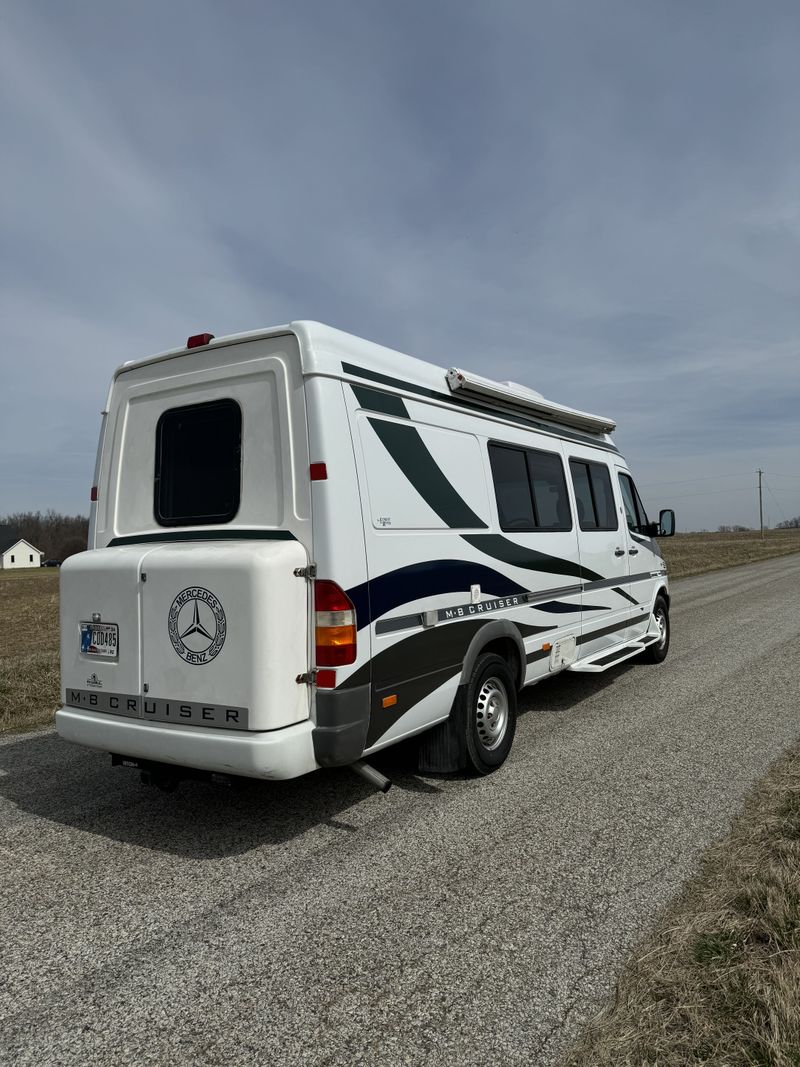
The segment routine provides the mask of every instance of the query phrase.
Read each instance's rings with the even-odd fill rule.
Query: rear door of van
[[[210,346],[137,365],[118,373],[112,391],[100,464],[92,551],[69,560],[62,572],[62,657],[67,703],[151,721],[230,730],[272,730],[309,718],[309,692],[295,678],[309,669],[309,584],[293,572],[307,565],[311,549],[310,493],[304,392],[299,350],[295,336],[285,335]]]

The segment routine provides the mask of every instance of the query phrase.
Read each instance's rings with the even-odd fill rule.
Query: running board
[[[642,638],[608,652],[607,649],[572,664],[568,669],[573,672],[598,673],[605,671],[635,656],[659,639],[659,634],[647,634]]]

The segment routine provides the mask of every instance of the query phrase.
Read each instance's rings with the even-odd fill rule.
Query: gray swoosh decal
[[[370,424],[383,444],[405,476],[437,515],[451,528],[474,528],[487,529],[487,524],[467,504],[450,483],[436,462],[416,429],[411,426],[370,418]]]

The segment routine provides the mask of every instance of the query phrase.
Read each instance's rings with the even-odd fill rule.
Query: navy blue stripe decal
[[[462,538],[478,551],[516,567],[547,573],[570,575],[586,581],[603,580],[603,576],[574,562],[549,555],[520,545],[500,535],[490,534],[467,535],[463,533]]]
[[[383,444],[405,476],[435,513],[451,528],[487,528],[487,524],[470,508],[448,480],[436,462],[416,429],[412,426],[370,418],[370,424]]]
[[[482,592],[501,597],[527,593],[529,591],[495,570],[475,562],[448,559],[428,561],[399,568],[349,589],[347,594],[356,607],[358,630],[392,610],[407,603],[427,597],[447,593],[468,591],[472,584],[480,584]]]

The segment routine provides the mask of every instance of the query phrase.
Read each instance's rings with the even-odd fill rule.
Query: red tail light
[[[90,501],[95,503],[98,499],[98,486],[92,486],[90,494]]]
[[[327,580],[316,580],[314,584],[316,666],[333,667],[353,663],[356,658],[356,615],[354,606],[343,590],[334,582]]]

